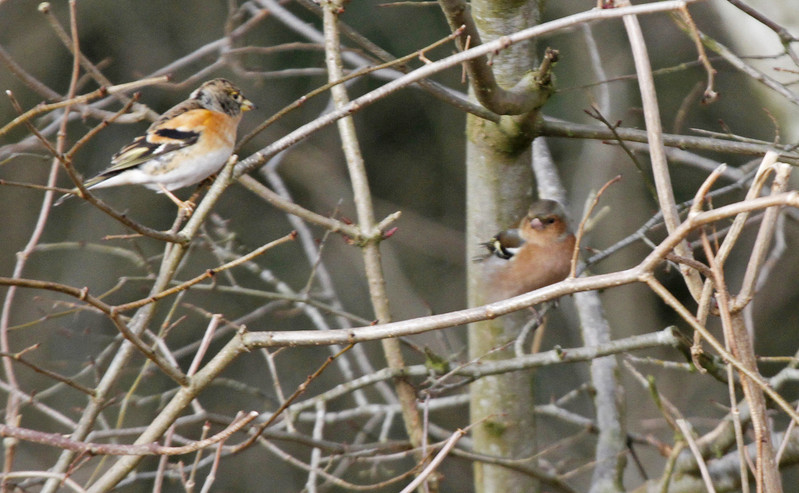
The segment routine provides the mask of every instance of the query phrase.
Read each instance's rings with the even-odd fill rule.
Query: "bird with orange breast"
[[[233,152],[238,126],[244,112],[255,108],[254,104],[245,97],[233,83],[221,78],[205,82],[191,94],[189,98],[166,112],[146,130],[145,134],[135,139],[112,157],[110,166],[95,177],[84,182],[85,188],[92,190],[123,185],[139,184],[165,194],[181,208],[191,209],[192,205],[179,200],[170,191],[201,182],[221,169]],[[77,187],[59,199],[55,205],[62,203],[65,199],[78,193]]]
[[[515,228],[502,231],[483,244],[488,249],[488,254],[483,260],[486,268],[487,284],[487,302],[495,301],[519,295],[561,281],[569,275],[575,239],[568,226],[563,208],[558,202],[551,200],[538,200],[531,205],[526,215]]]

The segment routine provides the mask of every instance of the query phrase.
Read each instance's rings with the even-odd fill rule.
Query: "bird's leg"
[[[159,184],[159,187],[162,193],[163,193],[173,201],[184,213],[186,218],[190,217],[193,212],[195,205],[191,200],[187,201],[182,201],[162,184]]]

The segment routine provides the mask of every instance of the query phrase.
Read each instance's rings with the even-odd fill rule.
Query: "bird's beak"
[[[256,109],[256,106],[249,100],[245,98],[242,102],[241,105],[241,110],[243,111],[247,111],[251,110]]]

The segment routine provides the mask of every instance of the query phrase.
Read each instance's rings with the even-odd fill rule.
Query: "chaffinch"
[[[133,184],[139,184],[167,195],[181,207],[186,205],[169,192],[176,189],[198,183],[220,170],[232,153],[242,112],[254,109],[254,104],[244,97],[240,90],[229,81],[220,78],[205,82],[186,99],[166,112],[148,128],[144,135],[136,138],[112,157],[111,166],[83,184],[89,189],[94,189]],[[59,202],[71,195],[65,195]]]
[[[520,222],[518,227],[500,232],[483,245],[487,248],[488,254],[485,259],[488,295],[489,302],[516,296],[561,281],[568,276],[575,242],[575,238],[569,229],[563,209],[558,202],[550,200],[538,200],[531,205],[526,216]]]

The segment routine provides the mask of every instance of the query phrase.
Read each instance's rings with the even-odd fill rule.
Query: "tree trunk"
[[[510,226],[523,216],[532,200],[531,139],[516,125],[498,124],[469,115],[467,123],[467,253],[470,259],[481,253],[479,243],[486,241],[499,231]],[[485,377],[471,385],[471,423],[478,423],[473,430],[474,448],[476,453],[515,459],[530,457],[534,452],[535,432],[533,410],[533,372],[515,372],[509,374]],[[537,24],[539,15],[537,3],[499,0],[477,0],[471,2],[472,14],[484,42]],[[515,339],[521,328],[520,317],[508,316],[499,319],[472,324],[469,329],[470,358],[504,359],[513,356],[512,345],[500,351],[491,351]],[[510,89],[537,66],[534,43],[530,42],[511,47],[495,55],[492,66],[498,85]],[[536,483],[528,476],[497,465],[475,463],[475,492],[532,491]],[[472,307],[483,304],[488,300],[480,263],[469,262],[468,283],[469,302]],[[503,116],[512,122],[530,115],[519,117]]]

